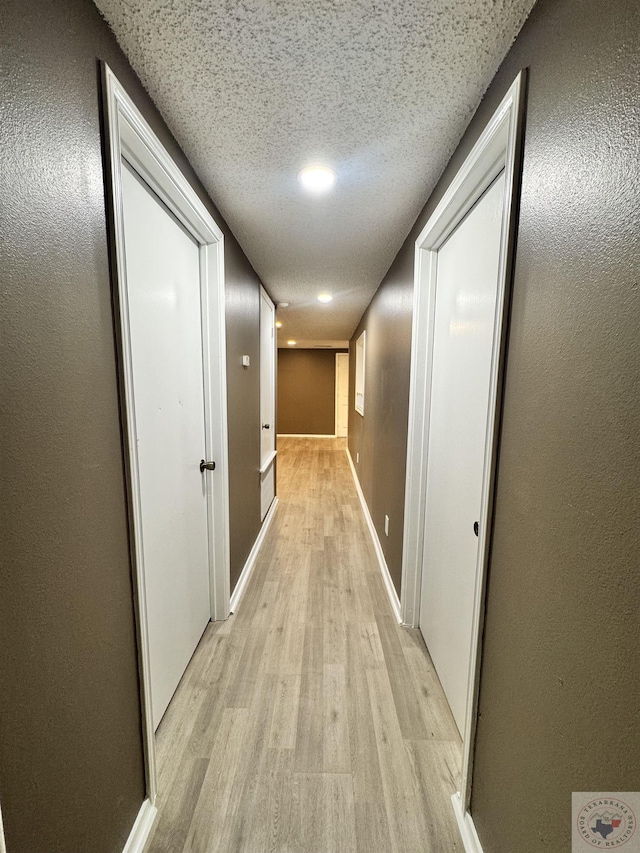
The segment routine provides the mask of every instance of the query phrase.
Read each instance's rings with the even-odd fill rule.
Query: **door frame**
[[[486,570],[488,561],[496,463],[511,276],[516,226],[524,103],[525,72],[521,70],[418,237],[415,246],[413,321],[402,571],[402,624],[418,627],[424,546],[433,339],[438,250],[500,173],[505,170],[505,186],[494,332],[491,363],[489,407],[486,436],[473,619],[472,647],[468,680],[467,727],[464,738],[461,797],[464,812],[469,808],[478,698],[481,645],[485,605]]]
[[[260,360],[259,364],[260,378],[260,476],[261,498],[261,523],[263,523],[273,503],[273,499],[263,514],[262,507],[262,490],[266,476],[273,468],[274,492],[274,501],[277,489],[275,475],[275,469],[277,453],[277,395],[276,391],[277,375],[277,348],[275,323],[276,315],[276,304],[262,284],[260,290],[260,336]],[[262,360],[263,308],[263,302],[267,305],[271,315],[270,327],[272,332],[271,339],[269,373],[268,381],[270,386],[273,422],[270,426],[273,438],[273,446],[267,457],[263,459],[262,454],[262,440],[264,417],[264,412],[262,408],[263,398],[263,364]]]
[[[142,519],[130,335],[121,172],[122,157],[141,176],[182,224],[199,246],[200,265],[206,457],[217,462],[216,472],[207,473],[206,480],[211,620],[228,618],[230,588],[226,356],[224,267],[224,235],[194,190],[108,66],[101,63],[105,126],[105,162],[112,271],[116,342],[123,427],[135,613],[138,648],[147,798],[154,805],[157,792],[154,727],[152,716],[148,624],[145,589],[145,571],[141,539]]]
[[[336,379],[335,386],[335,405],[334,432],[336,437],[338,437],[338,420],[339,402],[338,389],[339,361],[341,357],[346,357],[347,361],[347,378],[348,376],[349,356],[349,351],[345,352],[337,352],[335,356],[335,373]],[[347,389],[347,409],[349,400],[348,387]],[[348,436],[348,424],[347,426],[347,438]],[[348,378],[347,379],[348,384]]]

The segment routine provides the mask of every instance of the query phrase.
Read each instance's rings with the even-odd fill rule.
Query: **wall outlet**
[[[384,521],[384,526],[385,534],[388,538],[389,532],[389,516],[385,514]]]
[[[356,452],[356,464],[360,463],[359,462],[359,452]]]

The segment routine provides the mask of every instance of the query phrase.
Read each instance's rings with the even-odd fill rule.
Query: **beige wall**
[[[279,434],[302,434],[333,435],[335,431],[335,355],[338,350],[304,349],[283,349],[278,349],[278,366],[277,385],[278,389],[277,428]]]
[[[367,415],[350,433],[351,452],[361,451],[361,480],[379,532],[385,504],[396,518],[402,513],[405,467],[413,254],[416,237],[518,71],[529,67],[523,171],[490,567],[472,809],[484,853],[567,853],[571,848],[571,791],[637,791],[640,785],[639,682],[635,676],[640,660],[639,595],[640,379],[638,269],[640,221],[640,102],[637,72],[640,62],[640,7],[635,0],[540,0],[488,91],[463,140],[376,295],[351,343],[365,326],[371,367],[382,380],[373,400],[367,387]],[[396,584],[401,549],[386,554]]]
[[[8,0],[3,4],[0,44],[3,60],[1,146],[2,154],[2,247],[0,284],[2,296],[2,564],[0,578],[0,794],[8,851],[18,853],[112,853],[122,849],[144,797],[142,742],[126,504],[110,282],[100,126],[98,59],[107,61],[191,180],[225,233],[228,317],[231,543],[234,577],[238,574],[260,527],[258,355],[259,281],[136,78],[94,5],[88,0]],[[256,369],[241,371],[241,354],[255,354]]]

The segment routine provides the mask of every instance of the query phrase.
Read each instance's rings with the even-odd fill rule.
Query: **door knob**
[[[477,537],[479,536],[479,523],[480,522],[476,521],[473,526],[474,532]]]
[[[213,471],[216,467],[215,462],[206,462],[202,459],[199,466],[201,474],[205,469]]]
[[[270,424],[262,424],[262,429],[270,429]]]

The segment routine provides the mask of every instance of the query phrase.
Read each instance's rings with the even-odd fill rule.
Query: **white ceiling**
[[[293,338],[307,345],[348,339],[433,188],[500,63],[536,0],[95,0],[133,66],[276,302],[289,301],[290,307],[280,311],[282,341]],[[306,195],[295,178],[302,167],[318,161],[337,171],[336,187],[321,198]],[[315,300],[320,290],[334,293],[334,301],[325,307]]]

